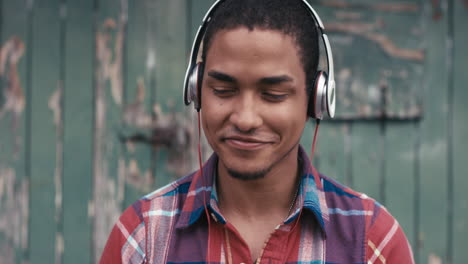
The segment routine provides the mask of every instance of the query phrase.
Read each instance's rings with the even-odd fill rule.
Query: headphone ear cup
[[[323,119],[323,113],[326,109],[326,101],[325,103],[327,88],[328,77],[325,71],[318,71],[314,84],[314,88],[309,98],[309,104],[308,111],[310,116],[316,119]]]
[[[199,63],[198,64],[198,70],[197,75],[198,73],[197,80],[197,95],[195,103],[196,105],[196,109],[198,112],[201,108],[201,95],[203,79],[204,71],[204,64],[205,63],[201,62]]]
[[[193,69],[190,74],[189,79],[188,86],[188,90],[190,99],[191,100],[189,101],[194,103],[194,108],[198,111],[200,110],[201,106],[201,85],[203,73],[203,63],[198,63]]]

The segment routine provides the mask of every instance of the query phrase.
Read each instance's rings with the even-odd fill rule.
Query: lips
[[[224,137],[223,140],[225,142],[230,146],[236,149],[243,150],[255,150],[264,147],[273,143],[273,141],[261,138],[250,137],[240,136],[232,136],[228,137]]]

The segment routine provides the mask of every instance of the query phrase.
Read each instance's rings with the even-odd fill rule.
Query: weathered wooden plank
[[[60,81],[60,23],[59,14],[60,2],[56,0],[34,2],[31,56],[31,96],[29,102],[32,111],[31,118],[30,135],[31,139],[30,160],[31,185],[30,192],[30,263],[54,263],[61,253],[57,248],[59,242],[56,236],[60,231],[58,227],[57,210],[61,210],[60,206],[61,196],[62,137],[61,132],[63,125],[61,115],[61,99],[62,89]],[[58,201],[58,208],[55,207]]]
[[[351,127],[351,166],[350,170],[351,176],[348,183],[351,187],[360,192],[362,192],[375,199],[381,203],[385,203],[385,196],[383,192],[384,188],[383,187],[385,176],[382,170],[383,163],[385,158],[383,137],[381,128],[377,124],[359,123],[354,123]]]
[[[159,109],[155,114],[157,127],[163,128],[167,127],[173,136],[167,141],[168,145],[162,145],[156,146],[156,155],[154,171],[156,184],[162,186],[175,179],[187,174],[198,167],[197,162],[196,147],[196,123],[189,124],[195,120],[193,106],[187,107],[182,103],[182,91],[184,78],[191,46],[187,46],[187,38],[190,31],[188,18],[190,11],[187,1],[181,0],[175,1],[161,1],[157,3],[156,28],[157,35],[154,41],[157,48],[155,71],[156,75],[155,86],[151,87],[155,96],[155,109]],[[195,3],[191,3],[192,7],[209,8],[205,0]],[[197,19],[192,13],[191,18]],[[165,17],[164,14],[174,14]],[[173,124],[175,126],[167,126]]]
[[[340,124],[327,120],[323,120],[320,124],[317,139],[315,155],[315,165],[319,170],[319,171],[327,176],[339,181],[343,184],[348,184],[349,178],[345,175],[349,176],[348,172],[350,157],[351,146],[349,124]],[[302,141],[309,154],[313,138],[314,129],[314,125],[307,125],[308,129],[305,130]]]
[[[426,12],[424,14],[425,34],[424,44],[426,50],[425,74],[423,79],[424,91],[424,118],[421,123],[419,133],[421,145],[419,151],[421,180],[419,204],[419,212],[421,221],[419,225],[419,235],[415,254],[420,263],[428,263],[428,260],[445,262],[447,255],[446,248],[447,226],[447,130],[445,123],[448,107],[447,103],[448,65],[450,60],[447,56],[447,43],[448,16],[445,10],[441,9],[441,3],[437,1],[424,3]],[[433,15],[438,12],[443,12],[438,15]]]
[[[28,246],[28,224],[29,182],[26,171],[26,162],[27,122],[29,113],[27,112],[26,101],[30,95],[26,87],[26,62],[28,37],[27,32],[29,21],[28,11],[25,1],[2,0],[0,13],[0,125],[0,259],[5,263],[22,263],[27,260]]]
[[[126,35],[125,94],[127,99],[125,103],[124,118],[125,126],[143,129],[148,129],[152,122],[153,117],[152,112],[152,105],[154,100],[151,85],[155,80],[155,66],[156,54],[160,52],[154,42],[155,28],[156,26],[154,21],[157,16],[157,1],[148,1],[130,1],[128,9],[128,21]],[[128,207],[145,193],[148,193],[154,186],[154,177],[152,169],[152,148],[150,144],[146,144],[142,142],[136,142],[126,141],[125,148],[125,166],[126,170],[124,207]],[[170,16],[167,12],[166,15]]]
[[[386,175],[384,190],[386,199],[385,205],[396,219],[397,219],[414,249],[415,243],[415,221],[416,212],[414,191],[415,193],[415,152],[418,151],[415,147],[415,136],[417,127],[412,123],[389,124],[386,129],[385,146],[386,146],[385,153],[385,177]]]
[[[29,23],[28,11],[25,1],[1,0],[0,5],[0,213],[0,259],[5,263],[22,263],[27,260],[28,244],[28,224],[29,182],[26,171],[27,130],[27,121],[30,113],[27,112],[26,101],[29,96],[26,86],[26,63],[28,35],[27,30]]]
[[[127,20],[127,1],[102,0],[97,2],[96,19],[96,52],[95,85],[94,142],[94,174],[94,199],[92,204],[94,216],[94,232],[93,236],[94,262],[98,261],[113,224],[118,218],[122,210],[124,194],[125,167],[122,146],[118,138],[118,132],[122,125],[123,81],[123,70],[125,31]]]
[[[186,46],[185,62],[183,68],[184,72],[189,61],[189,57],[195,35],[207,11],[216,0],[201,0],[199,1],[186,1],[187,28],[185,33],[186,39]],[[185,174],[199,168],[198,161],[198,154],[197,150],[198,144],[197,117],[196,111],[194,109],[192,104],[184,109],[185,117],[190,121],[185,121],[188,126],[188,131],[190,139],[188,149],[189,151],[183,153],[184,159],[190,161],[185,164],[187,167],[180,171],[185,171]],[[206,160],[211,155],[212,151],[204,136],[202,130],[202,135],[200,140],[202,156],[202,160]],[[182,92],[180,92],[177,100],[182,101]],[[183,82],[183,78],[179,80]],[[181,75],[184,76],[185,72]]]
[[[335,77],[340,89],[337,99],[343,110],[337,113],[337,118],[351,119],[376,118],[383,114],[382,109],[382,98],[386,99],[385,114],[393,118],[413,118],[421,115],[420,102],[420,93],[417,84],[422,76],[422,70],[421,63],[424,59],[424,54],[419,45],[422,38],[420,22],[422,7],[417,3],[390,1],[380,4],[373,1],[332,1],[310,0],[323,20],[332,45],[335,65]],[[383,86],[391,87],[382,97]]]
[[[468,1],[453,1],[453,33],[454,63],[453,68],[454,72],[453,79],[453,103],[451,107],[453,115],[453,136],[452,140],[453,148],[453,196],[453,224],[452,222],[453,241],[447,247],[453,246],[452,257],[452,263],[460,264],[465,263],[468,258],[468,253],[467,249],[468,241],[468,197],[467,193],[468,187],[468,157],[467,153],[468,145],[467,141],[468,129],[468,124],[467,120],[468,112],[467,104],[468,100],[468,91],[467,87],[468,79],[466,72],[468,60],[468,50],[467,46],[468,40],[467,28],[468,24]]]
[[[93,95],[94,65],[94,19],[93,12],[94,0],[82,0],[80,1],[67,1],[61,13],[66,22],[64,41],[64,56],[66,60],[63,70],[64,106],[63,110],[64,126],[63,195],[63,263],[93,263],[91,243],[92,231],[92,224],[89,205],[92,199],[93,181],[93,131],[94,99]]]

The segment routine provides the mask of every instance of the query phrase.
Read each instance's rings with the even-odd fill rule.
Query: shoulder
[[[381,205],[375,201],[375,200],[363,193],[358,192],[330,178],[320,174],[320,179],[327,204],[328,208],[330,214],[347,214],[343,211],[349,211],[348,214],[359,215],[371,215],[375,213],[380,209]]]
[[[356,250],[363,249],[362,253],[368,263],[380,263],[384,259],[383,263],[414,263],[410,246],[405,235],[398,222],[385,207],[372,198],[362,193],[356,191],[338,182],[323,175],[320,175],[329,215],[329,227],[326,233],[330,232],[332,236],[338,235],[346,245],[348,247],[352,244],[356,246]]]
[[[135,202],[123,212],[115,224],[108,239],[102,255],[100,263],[142,263],[147,256],[148,250],[147,245],[149,240],[156,240],[159,238],[151,236],[167,235],[167,231],[156,234],[147,230],[155,230],[158,226],[165,225],[168,220],[172,223],[177,219],[193,177],[192,174],[171,183],[149,194],[144,196]],[[129,243],[133,246],[130,247],[124,246]]]

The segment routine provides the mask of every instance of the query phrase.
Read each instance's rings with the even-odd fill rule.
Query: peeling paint
[[[49,109],[53,112],[53,118],[56,131],[56,136],[55,163],[56,165],[54,174],[55,196],[55,221],[57,226],[61,226],[62,219],[63,201],[63,130],[62,107],[62,102],[63,88],[62,81],[59,81],[57,87],[56,91],[49,97],[48,105]],[[55,246],[55,263],[60,264],[62,259],[63,253],[63,237],[61,233],[57,231],[56,235]]]
[[[428,264],[441,264],[443,263],[441,257],[440,257],[433,253],[430,253],[428,259]]]
[[[154,179],[151,174],[152,173],[148,170],[143,171],[145,172],[141,172],[137,161],[133,159],[129,161],[129,162],[127,170],[127,174],[126,183],[129,184],[138,190],[139,190],[146,193],[151,191],[154,185]]]
[[[23,89],[22,90],[19,74],[17,68],[18,63],[24,53],[25,47],[23,41],[14,35],[0,48],[0,77],[4,78],[3,82],[7,85],[3,92],[6,101],[0,110],[0,120],[6,112],[11,112],[18,116],[23,112],[25,105],[25,99]]]
[[[178,177],[187,173],[193,167],[188,167],[189,162],[186,162],[187,157],[183,155],[190,144],[191,140],[195,138],[193,132],[186,117],[180,113],[173,111],[169,113],[164,113],[159,104],[154,104],[152,114],[145,110],[143,103],[145,96],[145,85],[143,79],[139,78],[137,82],[137,95],[135,101],[127,105],[125,108],[123,116],[125,125],[145,131],[151,131],[151,138],[141,138],[138,136],[139,140],[150,144],[155,148],[163,148],[167,149],[169,154],[168,164],[168,170],[175,173]],[[135,187],[141,186],[140,181],[151,181],[151,179],[145,177],[139,180],[135,177],[129,182]],[[130,151],[134,150],[133,146],[127,143]],[[127,142],[133,142],[131,137]]]
[[[409,3],[394,2],[380,3],[367,4],[363,3],[352,3],[348,1],[338,0],[327,0],[325,1],[323,0],[319,3],[324,6],[328,6],[336,8],[357,9],[368,9],[376,11],[395,12],[408,12],[412,13],[419,12],[420,8],[417,4]]]
[[[0,215],[0,231],[5,237],[6,244],[14,246],[16,248],[26,249],[28,244],[28,228],[29,206],[29,188],[27,180],[18,180],[15,170],[11,168],[0,165],[0,211],[2,212]],[[2,259],[8,255],[8,252],[1,252],[0,259]]]
[[[335,11],[335,17],[339,19],[357,20],[361,19],[362,17],[362,13],[358,12],[341,11],[337,11],[336,13]]]
[[[441,0],[431,0],[432,12],[432,18],[435,20],[440,20],[442,17],[442,11]]]
[[[446,140],[442,139],[436,139],[435,141],[422,143],[419,150],[419,157],[421,160],[425,160],[427,162],[434,162],[443,159],[444,155],[446,155],[447,149],[447,144]],[[410,150],[404,152],[399,156],[404,160],[413,160],[415,159],[415,155],[414,151],[410,149]]]
[[[137,95],[135,101],[131,103],[126,106],[124,112],[123,117],[125,124],[136,127],[141,128],[151,128],[153,123],[153,117],[145,109],[143,104],[145,96],[145,85],[143,79],[139,77],[137,84],[136,91],[137,89]]]
[[[90,217],[94,217],[94,229],[93,236],[95,252],[94,259],[97,263],[111,229],[114,222],[116,222],[121,212],[121,206],[124,196],[125,170],[120,161],[116,161],[109,165],[109,153],[114,153],[119,150],[115,145],[115,138],[108,136],[112,132],[107,126],[107,108],[109,103],[106,99],[106,94],[108,83],[110,84],[110,92],[114,103],[118,106],[122,106],[123,94],[122,67],[123,57],[124,31],[126,23],[126,12],[123,7],[118,23],[114,18],[106,18],[97,30],[96,37],[96,56],[98,64],[96,71],[95,104],[94,159],[94,166],[93,170],[94,180],[94,201],[89,202]],[[118,172],[117,179],[109,173],[109,166],[118,166],[117,171]],[[123,0],[122,6],[126,5],[126,1]],[[115,39],[111,38],[115,35]]]
[[[379,28],[378,26],[380,22],[378,21],[372,24],[368,23],[361,23],[339,22],[327,24],[326,27],[328,32],[339,32],[351,34],[363,37],[369,40],[374,42],[381,47],[384,52],[391,56],[402,59],[421,62],[424,61],[425,57],[424,52],[418,49],[407,49],[398,47],[395,43],[384,34],[375,33],[369,32],[374,29]]]
[[[25,49],[24,43],[18,36],[14,36],[6,41],[4,45],[0,47],[0,85],[1,83],[0,90],[0,98],[3,97],[5,101],[0,107],[0,121],[6,113],[10,112],[12,115],[12,120],[11,130],[13,135],[15,135],[15,147],[13,155],[16,157],[18,155],[20,148],[20,136],[16,132],[19,126],[20,117],[24,110],[25,104],[25,98],[20,79],[19,73],[17,68],[18,64],[24,53]]]
[[[62,258],[64,250],[64,241],[63,234],[60,232],[58,232],[57,231],[55,241],[56,239],[55,254],[55,264],[61,264],[62,262]]]
[[[110,82],[111,93],[115,103],[118,105],[122,104],[123,87],[122,74],[123,51],[124,35],[124,23],[123,18],[117,23],[113,18],[109,18],[104,21],[96,35],[96,55],[100,65],[100,72],[101,76],[105,81],[109,80]],[[116,33],[115,41],[112,42],[112,34]]]
[[[49,109],[53,111],[53,118],[56,129],[60,125],[62,118],[61,103],[62,93],[62,86],[60,80],[58,86],[58,87],[54,93],[49,97],[48,105]]]

